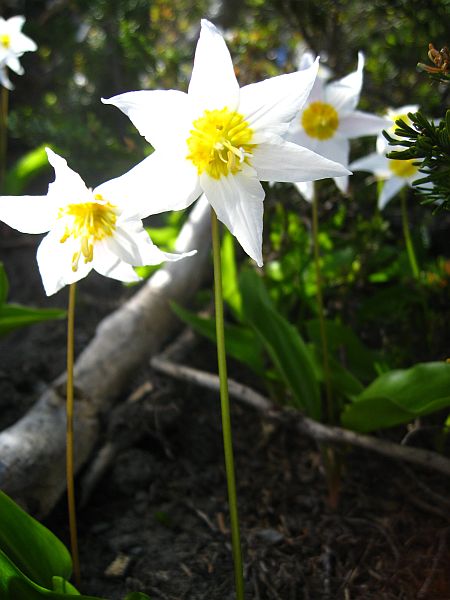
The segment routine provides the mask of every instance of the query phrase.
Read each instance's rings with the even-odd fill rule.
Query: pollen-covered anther
[[[398,177],[404,178],[408,178],[414,176],[418,171],[418,167],[412,163],[414,163],[414,159],[401,160],[397,159],[389,159],[389,168],[394,175]]]
[[[1,34],[0,37],[0,45],[4,47],[5,48],[9,48],[11,44],[11,39],[9,34]]]
[[[187,157],[196,166],[199,175],[205,172],[215,179],[231,174],[235,174],[242,170],[243,163],[249,163],[255,146],[251,141],[253,137],[253,132],[241,114],[230,111],[227,107],[220,110],[205,110],[203,116],[193,122],[193,128],[187,141],[189,153]]]
[[[73,254],[72,261],[72,269],[75,273],[78,269],[79,261],[82,255],[85,263],[92,262],[94,255],[94,249],[95,243],[105,238],[113,235],[116,228],[117,212],[117,208],[103,199],[101,195],[96,194],[93,202],[80,203],[70,204],[60,211],[59,219],[63,220],[64,226],[64,233],[60,239],[60,243],[64,243],[71,237],[79,243],[79,249]]]
[[[311,103],[302,113],[301,122],[303,128],[308,136],[324,141],[333,137],[339,125],[339,120],[338,113],[332,105],[319,101]]]

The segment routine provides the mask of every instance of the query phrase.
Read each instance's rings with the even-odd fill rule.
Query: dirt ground
[[[247,598],[254,600],[450,600],[450,483],[445,477],[393,462],[370,453],[348,448],[342,456],[344,463],[339,506],[335,510],[329,507],[318,447],[311,440],[300,437],[289,422],[267,420],[246,407],[234,404],[232,412]],[[114,443],[117,449],[113,463],[85,500],[78,512],[83,593],[119,600],[129,591],[145,591],[154,600],[231,600],[234,595],[218,396],[199,388],[167,380],[144,366],[122,394],[116,409],[104,417],[104,434],[93,459],[105,443]],[[0,342],[0,427],[10,425],[31,405],[44,386],[65,368],[65,323],[56,322],[38,325],[12,334]],[[0,258],[5,263],[11,282],[11,300],[43,306],[65,306],[66,290],[49,300],[44,295],[34,260],[37,238],[5,235],[1,229]],[[92,275],[79,286],[76,332],[77,351],[88,343],[98,320],[125,300],[134,291],[117,283]],[[45,523],[68,544],[64,498]],[[214,369],[213,349],[204,341],[195,350],[195,364]],[[87,489],[83,479],[90,465],[78,478],[77,496],[80,501]],[[194,363],[188,355],[185,362]]]

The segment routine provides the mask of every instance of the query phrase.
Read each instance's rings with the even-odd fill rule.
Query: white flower
[[[126,282],[140,280],[132,267],[156,264],[166,260],[177,260],[195,252],[179,255],[162,252],[153,244],[144,228],[135,204],[131,201],[133,197],[133,189],[122,187],[120,178],[102,184],[94,189],[88,189],[79,175],[68,167],[66,160],[47,148],[48,159],[55,171],[55,181],[49,185],[47,196],[0,196],[0,220],[21,232],[35,234],[49,232],[38,247],[37,260],[46,293],[51,296],[64,286],[82,279],[93,269],[103,275]]]
[[[425,176],[419,172],[419,167],[413,164],[417,160],[411,159],[407,160],[389,159],[384,154],[376,152],[355,161],[351,163],[350,168],[355,171],[368,171],[373,173],[377,179],[385,181],[378,199],[378,206],[382,210],[390,200],[405,186],[412,186],[414,181]],[[389,147],[389,151],[396,150],[404,150],[400,147]]]
[[[287,139],[310,149],[325,157],[348,167],[350,147],[350,139],[367,135],[376,135],[384,128],[390,125],[389,120],[361,111],[356,110],[361,91],[363,79],[364,57],[361,51],[358,55],[358,66],[356,71],[335,82],[327,83],[322,78],[317,78],[307,102],[291,124]],[[308,182],[297,185],[298,189],[307,200],[311,201],[313,193],[312,183]],[[333,177],[341,192],[346,193],[348,186],[348,177]]]
[[[263,202],[265,193],[260,181],[292,181],[312,180],[349,173],[342,166],[318,156],[313,152],[284,140],[289,123],[306,99],[314,81],[318,66],[317,61],[310,69],[276,77],[240,88],[236,79],[230,55],[223,38],[210,22],[203,19],[200,38],[197,46],[191,80],[187,94],[179,91],[140,91],[126,93],[104,101],[120,108],[155,148],[155,159],[159,164],[159,172],[146,173],[146,159],[129,174],[141,181],[143,189],[156,187],[162,204],[166,209],[169,202],[173,209],[187,208],[203,191],[219,218],[237,238],[246,252],[261,266],[262,257]]]
[[[392,108],[388,108],[386,112],[386,118],[388,118],[390,122],[390,126],[385,128],[390,136],[395,140],[400,139],[395,133],[397,127],[395,123],[396,120],[401,119],[408,125],[412,125],[412,123],[408,116],[408,113],[416,113],[419,109],[419,105],[405,105],[396,109]],[[389,152],[389,143],[380,131],[376,142],[377,152],[382,153]]]
[[[14,16],[7,20],[0,17],[0,83],[8,89],[14,89],[8,77],[6,67],[8,67],[16,73],[22,75],[25,71],[18,60],[25,52],[38,50],[35,42],[21,32],[26,19],[22,16]]]

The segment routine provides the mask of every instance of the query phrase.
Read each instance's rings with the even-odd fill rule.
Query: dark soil
[[[330,508],[318,447],[308,439],[300,437],[289,422],[271,422],[247,408],[234,404],[232,415],[248,600],[450,600],[450,483],[443,477],[385,460],[374,454],[348,449],[345,454],[339,508]],[[117,409],[104,417],[104,436],[97,451],[108,441],[119,445],[117,457],[106,475],[101,479],[78,514],[83,593],[121,600],[128,591],[145,591],[154,600],[225,600],[233,598],[233,580],[218,397],[198,388],[167,381],[144,366],[121,396]],[[44,385],[65,368],[65,323],[55,322],[35,326],[10,335],[0,343],[0,426],[12,423],[31,405]],[[65,306],[66,291],[46,300],[34,262],[35,245],[22,244],[26,237],[2,236],[0,252],[11,281],[11,300],[45,306]],[[133,291],[109,280],[92,275],[79,286],[77,322],[77,349],[87,344],[99,319],[124,300]],[[68,544],[64,498],[45,523]],[[195,364],[212,367],[213,349],[203,341],[195,351]],[[78,499],[86,490],[79,477]]]

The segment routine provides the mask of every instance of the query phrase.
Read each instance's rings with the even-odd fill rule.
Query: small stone
[[[131,557],[127,555],[120,553],[104,571],[104,575],[110,578],[123,577],[125,574],[129,566],[131,561]]]

